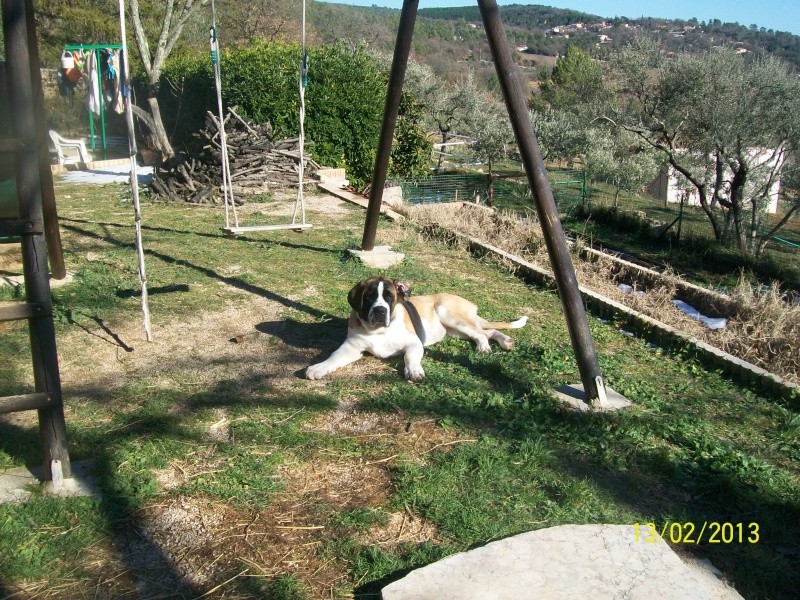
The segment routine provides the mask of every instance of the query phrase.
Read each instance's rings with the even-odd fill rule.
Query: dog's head
[[[355,285],[348,294],[348,302],[358,315],[362,322],[371,326],[389,326],[393,310],[396,303],[406,300],[410,294],[409,288],[406,284],[380,276],[374,276]]]

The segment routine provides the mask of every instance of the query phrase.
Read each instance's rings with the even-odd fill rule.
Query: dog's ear
[[[411,294],[411,290],[408,284],[395,280],[393,282],[397,292],[402,301],[408,300]]]
[[[360,311],[362,305],[364,289],[365,287],[362,281],[353,287],[348,294],[348,301],[351,307],[356,311]]]

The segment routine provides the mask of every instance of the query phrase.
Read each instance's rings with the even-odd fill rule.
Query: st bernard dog
[[[358,360],[366,352],[381,358],[403,354],[405,364],[404,375],[409,381],[420,382],[425,376],[421,363],[425,347],[443,340],[447,335],[475,341],[478,352],[487,353],[491,352],[489,340],[495,340],[505,351],[514,347],[513,339],[497,330],[522,328],[529,318],[525,315],[512,322],[489,322],[478,316],[478,309],[476,305],[456,295],[444,293],[410,297],[408,285],[378,275],[356,284],[348,294],[348,301],[353,309],[348,321],[347,339],[326,361],[309,366],[305,372],[305,377],[312,380],[320,379],[334,371]]]

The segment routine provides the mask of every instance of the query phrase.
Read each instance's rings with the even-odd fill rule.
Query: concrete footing
[[[588,404],[585,399],[586,395],[582,384],[571,384],[560,387],[553,392],[557,400],[569,408],[583,412],[612,412],[624,409],[632,406],[632,402],[609,387],[605,387],[606,393],[605,401]]]
[[[100,497],[94,475],[94,464],[90,461],[79,461],[71,463],[72,477],[67,479],[55,476],[53,481],[43,482],[43,471],[42,467],[30,468],[24,467],[0,471],[0,503],[19,503],[27,501],[37,488],[46,494],[62,497],[83,496],[91,496]]]
[[[405,254],[393,251],[389,246],[376,246],[373,250],[367,251],[351,249],[350,253],[357,257],[366,265],[378,269],[385,269],[399,264],[405,259]]]
[[[381,590],[383,600],[571,600],[578,598],[606,600],[741,600],[741,596],[721,579],[719,572],[695,563],[686,565],[665,542],[646,543],[642,534],[638,539],[633,525],[566,525],[526,533],[504,539],[470,551],[454,555],[412,572]],[[698,577],[697,568],[703,571]]]

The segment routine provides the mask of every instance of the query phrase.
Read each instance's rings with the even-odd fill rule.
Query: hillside
[[[729,44],[755,56],[773,54],[800,69],[800,37],[790,33],[749,27],[714,19],[706,22],[645,18],[636,19],[610,18],[540,5],[510,5],[501,7],[501,15],[511,42],[520,48],[527,48],[529,54],[555,56],[564,52],[568,44],[575,44],[585,49],[601,53],[622,45],[636,35],[645,34],[657,36],[669,50],[704,51],[714,46]],[[414,37],[413,51],[417,58],[429,64],[441,75],[451,72],[455,62],[473,60],[479,62],[489,54],[477,5],[452,8],[424,8],[419,11]],[[392,52],[400,10],[375,7],[363,7],[315,2],[310,12],[312,25],[323,41],[346,40],[356,43],[365,42],[385,52]]]
[[[644,33],[659,37],[670,50],[704,51],[716,45],[731,44],[752,55],[773,54],[800,69],[800,37],[789,33],[748,27],[715,19],[705,22],[643,18],[637,19],[613,18],[539,5],[505,5],[500,9],[510,42],[525,51],[518,53],[519,62],[530,70],[529,76],[534,79],[541,67],[553,62],[539,57],[554,57],[564,53],[569,43],[600,55],[627,42],[635,35]],[[493,67],[488,61],[489,53],[477,5],[452,8],[422,8],[417,19],[412,50],[414,58],[430,65],[439,76],[452,78],[465,70],[458,63],[466,61],[478,78],[492,85]],[[36,13],[40,52],[45,67],[57,67],[63,44],[99,44],[118,41],[117,3],[112,0],[97,0],[79,7],[56,0],[37,0]],[[400,10],[377,7],[363,7],[312,1],[307,4],[308,38],[310,43],[363,43],[388,55],[393,51],[400,14]],[[292,40],[300,38],[300,6],[290,0],[275,0],[268,4],[253,0],[237,2],[220,2],[218,8],[219,27],[223,42],[232,45],[245,44],[255,37]],[[207,32],[210,16],[209,11],[201,11],[189,21],[177,46],[178,51],[207,51]],[[0,57],[3,50],[0,38]]]

